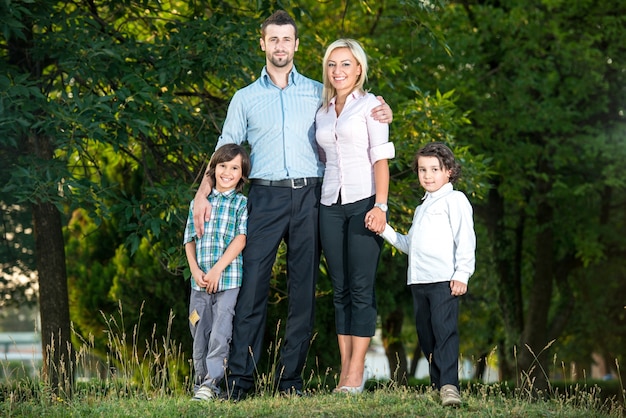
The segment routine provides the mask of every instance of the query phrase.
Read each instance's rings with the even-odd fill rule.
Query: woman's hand
[[[386,224],[386,213],[379,208],[375,207],[366,213],[364,221],[365,223],[365,227],[374,233],[379,234],[383,232]]]

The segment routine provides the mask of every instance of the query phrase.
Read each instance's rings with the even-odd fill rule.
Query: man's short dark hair
[[[278,10],[269,17],[264,21],[261,27],[261,32],[262,38],[265,38],[266,31],[266,27],[271,24],[276,25],[291,25],[294,27],[295,35],[295,39],[298,39],[298,30],[295,22],[291,16],[287,12],[283,10]]]

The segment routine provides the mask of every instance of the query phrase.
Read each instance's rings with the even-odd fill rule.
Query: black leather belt
[[[320,183],[322,179],[318,177],[310,177],[306,178],[298,178],[278,180],[251,179],[251,183],[257,185],[277,187],[287,187],[295,189],[299,189],[309,185]]]

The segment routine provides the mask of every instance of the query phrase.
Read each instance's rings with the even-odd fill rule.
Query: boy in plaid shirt
[[[242,280],[242,251],[246,244],[247,224],[247,198],[241,193],[250,171],[250,159],[244,148],[235,144],[228,144],[219,148],[212,156],[207,173],[215,186],[208,198],[211,205],[211,216],[204,226],[205,232],[201,238],[197,237],[193,216],[193,200],[191,203],[183,241],[192,277],[189,310],[190,327],[193,338],[193,359],[195,374],[193,400],[211,400],[219,394],[219,385],[224,376],[232,332],[234,310]]]

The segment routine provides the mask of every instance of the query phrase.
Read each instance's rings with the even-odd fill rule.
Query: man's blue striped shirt
[[[264,67],[258,80],[236,92],[231,101],[221,135],[216,148],[228,143],[240,144],[247,142],[250,146],[252,168],[250,178],[273,180],[308,177],[322,177],[324,168],[319,158],[318,147],[315,138],[315,115],[321,104],[322,84],[299,74],[294,66],[290,73],[287,88],[281,89],[275,85]]]

